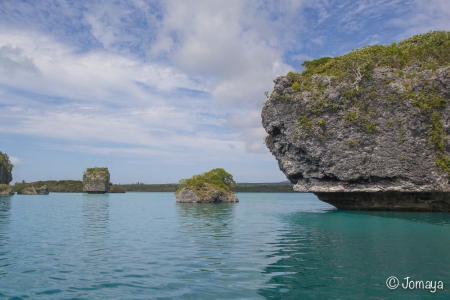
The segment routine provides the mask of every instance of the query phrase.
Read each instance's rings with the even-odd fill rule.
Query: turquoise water
[[[353,212],[337,211],[311,194],[274,194],[242,193],[237,195],[242,202],[234,204],[176,204],[173,193],[136,193],[99,195],[54,193],[47,196],[24,196],[0,197],[0,298],[5,299],[450,299],[450,214],[437,213],[383,212]],[[444,289],[433,293],[425,289],[388,289],[385,282],[389,276],[397,276],[402,284],[406,276],[416,280],[443,281]]]

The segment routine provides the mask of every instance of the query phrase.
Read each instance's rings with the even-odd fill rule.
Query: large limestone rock
[[[366,47],[342,57],[322,59],[305,63],[306,70],[301,74],[290,73],[276,78],[274,90],[265,102],[262,112],[262,123],[267,133],[266,144],[277,160],[280,168],[294,185],[294,190],[301,192],[313,192],[322,200],[330,203],[339,208],[354,209],[424,210],[450,211],[450,157],[450,147],[448,133],[450,129],[450,49],[450,32],[434,32],[409,39],[398,44],[384,47]]]
[[[83,191],[90,193],[104,193],[109,192],[110,174],[107,168],[87,168],[83,175]]]
[[[178,203],[210,203],[233,202],[239,202],[239,201],[235,194],[230,188],[235,185],[232,175],[228,173],[223,169],[218,168],[202,174],[193,176],[192,178],[180,180],[178,189],[175,193],[176,197]]]
[[[7,154],[0,151],[0,184],[9,184],[12,180],[12,172],[13,164],[11,163]]]
[[[0,184],[0,196],[5,196],[14,195],[15,193],[12,186],[5,184]]]

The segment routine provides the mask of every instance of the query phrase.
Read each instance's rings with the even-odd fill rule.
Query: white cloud
[[[260,122],[224,130],[240,130],[232,136],[227,133],[218,135],[210,126],[220,127],[228,116],[260,110],[265,99],[263,93],[272,89],[274,76],[290,71],[291,67],[283,62],[283,51],[278,44],[288,33],[281,36],[269,24],[270,15],[263,8],[273,10],[287,18],[293,18],[295,11],[301,7],[303,1],[288,1],[289,8],[276,6],[263,2],[239,1],[229,2],[192,1],[188,3],[171,1],[165,2],[165,15],[160,21],[156,20],[148,5],[136,0],[131,6],[121,2],[114,4],[89,4],[82,20],[89,26],[91,33],[104,49],[85,52],[57,41],[53,37],[26,31],[0,32],[0,44],[16,49],[43,74],[31,81],[27,74],[17,74],[14,78],[0,77],[0,82],[7,87],[23,90],[36,95],[27,96],[8,94],[1,102],[7,102],[11,115],[4,117],[5,130],[16,133],[72,140],[94,140],[156,147],[156,139],[173,146],[173,141],[188,135],[200,135],[207,139],[214,137],[220,140],[206,140],[204,144],[219,143],[238,145],[245,142],[245,147],[234,148],[254,152],[254,131],[261,128]],[[132,9],[133,4],[144,10],[149,34],[152,29],[159,28],[156,39],[146,52],[151,58],[145,61],[120,49],[125,45],[142,43],[135,34],[127,30],[137,12]],[[151,55],[166,57],[167,61],[154,62]],[[195,95],[183,96],[183,90],[193,91]],[[204,99],[195,98],[202,93]],[[160,137],[161,133],[172,140]],[[160,111],[154,107],[158,107],[168,111]],[[208,121],[204,115],[212,115]],[[48,98],[41,101],[35,98]]]
[[[18,158],[13,156],[9,156],[10,161],[14,166],[16,168],[23,166],[25,164]]]
[[[0,68],[4,73],[5,75],[9,76],[13,76],[16,72],[21,71],[32,74],[37,75],[37,76],[41,74],[40,70],[36,67],[32,59],[26,56],[24,56],[21,49],[17,47],[13,48],[12,46],[8,45],[4,45],[0,47]]]
[[[431,30],[450,30],[450,22],[448,21],[450,18],[450,7],[447,0],[413,0],[411,6],[411,11],[408,16],[400,16],[389,21],[389,24],[398,27],[403,28],[399,35],[399,39],[409,38],[410,36],[427,32]]]

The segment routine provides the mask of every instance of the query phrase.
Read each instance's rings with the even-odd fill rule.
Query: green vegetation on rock
[[[450,64],[450,32],[444,31],[434,31],[420,35],[416,35],[397,44],[385,45],[366,46],[360,49],[354,50],[345,55],[331,58],[326,57],[311,61],[306,61],[301,65],[307,69],[300,74],[291,72],[287,75],[295,81],[301,79],[307,81],[311,79],[313,75],[326,75],[333,76],[340,80],[346,79],[357,82],[359,77],[371,78],[374,68],[377,67],[387,66],[399,70],[413,63],[419,63],[422,70],[428,69],[433,70]]]
[[[204,197],[206,193],[207,193],[215,189],[222,192],[225,195],[232,194],[233,192],[231,188],[237,183],[233,180],[233,176],[221,168],[217,168],[207,172],[203,173],[192,177],[187,179],[181,179],[179,182],[178,188],[174,194],[178,194],[183,188],[189,189],[197,193],[200,197]]]
[[[108,168],[104,167],[96,167],[92,168],[87,168],[84,173],[84,174],[88,174],[90,176],[96,177],[100,177],[105,178],[110,176]]]

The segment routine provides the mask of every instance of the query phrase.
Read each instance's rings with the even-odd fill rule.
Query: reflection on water
[[[224,241],[218,241],[222,239],[230,239],[233,234],[233,226],[235,203],[199,204],[179,203],[177,206],[177,211],[181,227],[180,232],[184,235],[199,239],[198,242],[208,244],[211,242],[218,246],[225,246],[228,244]]]
[[[109,228],[109,194],[83,194],[83,199],[82,208],[84,224],[83,228],[83,232],[85,236],[84,242],[86,247],[88,248],[89,256],[99,256],[109,249],[104,240],[108,238]]]
[[[180,227],[177,231],[179,245],[183,250],[182,262],[186,273],[181,276],[181,280],[189,281],[192,286],[206,286],[210,285],[210,287],[204,290],[212,296],[215,292],[219,294],[227,293],[227,286],[234,283],[233,277],[237,276],[239,267],[234,261],[240,256],[235,249],[240,246],[235,244],[235,231],[234,224],[236,204],[232,203],[202,204],[179,203],[176,207]]]
[[[450,226],[450,213],[444,212],[418,212],[396,211],[354,211],[348,213],[361,214],[371,216],[387,218],[392,218],[404,220],[414,222],[431,224],[435,225]]]
[[[232,218],[236,203],[204,203],[206,204],[196,203],[191,204],[189,203],[177,203],[177,211],[179,216],[183,219],[189,219],[193,218],[208,221],[219,221],[226,220]]]
[[[401,218],[396,214],[387,214],[388,218],[378,218],[380,214],[335,211],[321,214],[303,212],[290,215],[285,218],[287,230],[281,233],[276,242],[278,249],[271,256],[279,258],[276,262],[267,266],[262,273],[269,278],[265,287],[259,290],[259,294],[269,299],[324,299],[339,297],[346,299],[392,298],[419,299],[431,295],[429,291],[421,290],[416,293],[401,295],[402,291],[393,296],[392,292],[386,288],[385,281],[390,276],[401,278],[409,276],[416,279],[424,279],[445,280],[450,278],[450,257],[446,254],[450,249],[450,235],[447,228],[433,225],[441,223],[444,216],[437,214],[435,220],[432,215],[425,216],[420,213],[400,214]],[[448,291],[440,292],[440,298],[444,292],[448,298]],[[420,223],[426,219],[428,224]]]
[[[0,276],[6,275],[2,268],[8,265],[7,256],[10,251],[6,251],[5,248],[8,242],[9,238],[7,235],[8,228],[10,221],[11,197],[7,196],[0,196]]]
[[[87,234],[93,236],[102,235],[106,233],[108,227],[109,219],[109,199],[108,194],[83,194],[83,204],[82,206],[83,214],[86,226],[85,227]]]

